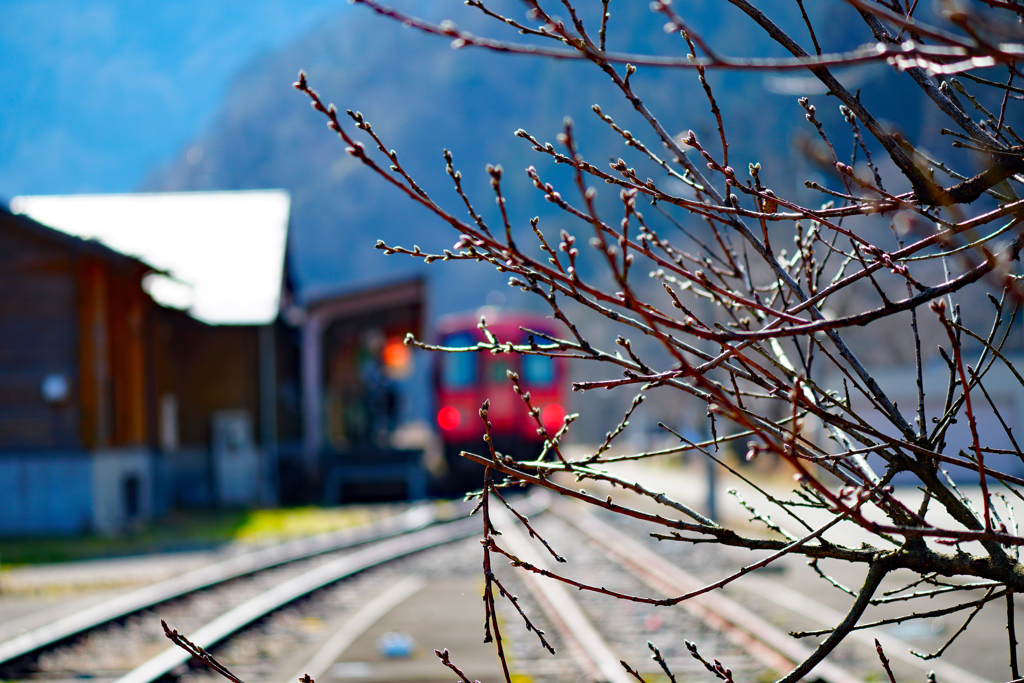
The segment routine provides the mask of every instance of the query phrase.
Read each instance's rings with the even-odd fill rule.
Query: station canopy
[[[11,200],[11,211],[27,215],[45,225],[80,238],[93,239],[114,250],[139,259],[161,271],[147,275],[143,285],[159,304],[188,311],[192,317],[211,324],[265,324],[275,320],[279,309],[291,197],[285,190],[241,191],[47,196],[21,196]]]

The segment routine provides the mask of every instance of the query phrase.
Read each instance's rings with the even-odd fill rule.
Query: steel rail
[[[222,615],[188,636],[195,645],[208,649],[265,615],[317,590],[353,574],[415,552],[451,542],[471,535],[480,531],[480,523],[474,519],[465,519],[427,528],[408,535],[382,541],[306,572],[283,583]],[[190,659],[190,653],[172,646],[115,681],[118,683],[152,683]]]
[[[208,649],[262,617],[313,592],[361,571],[377,566],[410,554],[466,538],[481,531],[481,523],[478,519],[465,518],[460,520],[438,524],[404,535],[378,542],[295,577],[279,585],[220,616],[187,637],[197,646]],[[115,683],[153,683],[190,659],[190,655],[182,649],[172,646],[115,681]],[[527,514],[535,514],[548,508],[549,497],[544,490],[530,495],[519,508]]]
[[[548,619],[558,630],[569,651],[581,666],[588,680],[610,683],[636,683],[634,679],[623,669],[619,658],[586,615],[578,603],[560,583],[546,579],[532,572],[523,572],[522,576]],[[536,549],[519,529],[511,514],[499,505],[491,508],[491,516],[500,526],[502,543],[515,555],[522,559],[529,558],[530,563],[541,569],[550,570],[547,560]]]
[[[353,547],[408,533],[439,522],[432,504],[418,505],[403,513],[354,528],[333,532],[274,546],[228,559],[128,593],[42,626],[0,643],[0,666],[47,648],[76,635],[156,605],[214,585],[288,563],[318,555]]]
[[[811,650],[793,639],[774,626],[719,592],[710,592],[685,601],[680,604],[698,618],[761,661],[764,665],[782,675],[811,655]],[[554,513],[607,550],[614,561],[652,588],[668,598],[699,589],[704,583],[614,527],[602,521],[581,506],[560,502],[551,507]],[[864,681],[839,667],[826,661],[816,665],[807,680],[819,679],[827,683],[864,683]]]
[[[871,632],[864,630],[855,630],[848,637],[872,648],[876,639],[883,647],[887,657],[891,659],[897,659],[924,672],[933,671],[940,680],[962,683],[995,683],[942,659],[924,660],[911,654],[912,645],[884,630],[872,629]],[[745,578],[745,584],[739,584],[740,589],[754,590],[760,595],[786,609],[814,620],[825,625],[832,625],[840,623],[844,615],[820,602],[776,582],[754,575]]]

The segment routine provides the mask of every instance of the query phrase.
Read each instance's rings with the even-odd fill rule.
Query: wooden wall
[[[225,410],[246,410],[253,420],[254,435],[260,434],[258,328],[254,326],[212,326],[193,319],[179,311],[161,308],[156,331],[157,373],[157,392],[159,396],[175,395],[178,407],[178,439],[182,449],[210,447],[210,419],[214,412]]]
[[[211,326],[193,319],[183,312],[159,307],[144,291],[141,282],[148,269],[143,263],[0,210],[0,453],[38,449],[78,451],[107,448],[160,446],[160,400],[168,394],[176,397],[178,443],[181,448],[209,448],[211,418],[216,411],[243,410],[251,415],[255,435],[260,435],[258,327],[252,326]],[[41,388],[44,377],[54,374],[63,374],[70,384],[68,399],[58,403],[44,401]]]
[[[157,307],[141,288],[141,274],[112,270],[109,297],[110,318],[111,400],[113,415],[110,443],[115,446],[142,445],[150,442],[149,415],[147,383],[153,379],[147,377],[146,353],[151,353],[149,335],[150,316]]]
[[[141,281],[148,268],[142,263],[93,244],[72,238],[20,217],[0,212],[0,449],[8,451],[30,449],[67,450],[149,445],[154,441],[148,346],[155,305],[142,288]],[[67,399],[57,402],[44,401],[41,388],[45,377],[62,374],[70,385]]]
[[[153,440],[152,397],[147,388],[152,381],[147,365],[150,328],[156,306],[141,288],[142,268],[116,268],[110,261],[86,254],[80,260],[78,275],[79,368],[80,374],[78,397],[80,402],[82,443],[85,448],[152,445]]]
[[[0,214],[0,449],[44,448],[49,449],[74,449],[81,446],[78,402],[75,396],[75,388],[78,381],[77,262],[74,253],[39,236],[17,229],[9,229],[10,214]],[[58,404],[46,403],[41,392],[43,378],[53,374],[62,374],[70,383],[70,399]]]

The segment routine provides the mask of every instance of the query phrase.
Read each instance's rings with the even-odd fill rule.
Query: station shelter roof
[[[25,214],[37,221],[68,234],[98,242],[122,254],[135,257],[162,271],[148,274],[143,286],[159,304],[188,311],[193,318],[212,324],[267,324],[275,319],[279,311],[291,197],[285,190],[249,190],[239,191],[45,196],[20,196],[11,200],[11,212]]]

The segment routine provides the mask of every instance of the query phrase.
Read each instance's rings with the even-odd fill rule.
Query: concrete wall
[[[189,448],[164,456],[167,466],[167,472],[171,489],[171,505],[175,507],[196,507],[200,508],[211,507],[216,504],[212,458],[208,450],[201,448]]]
[[[92,532],[110,534],[122,532],[135,524],[147,521],[153,517],[154,466],[152,454],[144,449],[122,449],[92,452],[29,452],[0,454],[0,536],[71,535]]]
[[[76,534],[90,530],[93,525],[93,491],[92,464],[90,456],[83,452],[58,453],[46,452],[5,454],[0,455],[0,535],[7,536],[57,534]]]
[[[93,529],[100,533],[117,533],[152,518],[153,509],[152,495],[154,480],[153,456],[145,449],[119,449],[115,450],[96,451],[92,454],[91,483],[93,506]]]

